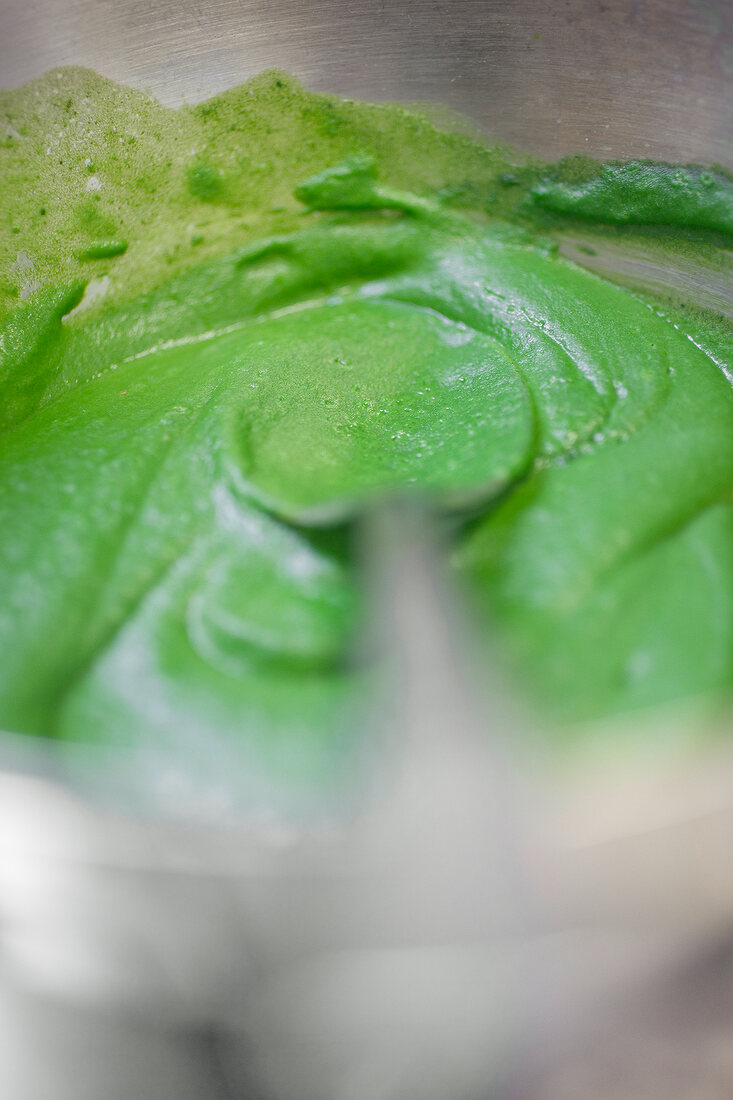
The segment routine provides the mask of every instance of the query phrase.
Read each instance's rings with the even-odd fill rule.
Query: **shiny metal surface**
[[[119,0],[2,0],[2,33],[0,37],[0,85],[12,86],[57,65],[86,64],[114,79],[148,89],[168,104],[197,100],[275,66],[289,70],[313,90],[373,100],[427,100],[467,114],[486,132],[549,158],[580,151],[603,157],[642,157],[733,165],[733,109],[729,87],[733,78],[733,6],[726,0],[385,0]]]
[[[285,831],[137,822],[76,800],[54,781],[0,772],[0,1086],[3,1100],[212,1100],[219,1096],[250,1098],[252,1074],[267,1083],[266,1097],[329,1100],[427,1100],[448,1059],[466,1069],[461,1043],[442,1045],[441,1012],[466,1013],[480,1070],[490,1041],[503,1050],[522,1017],[493,1019],[489,1006],[525,973],[540,1029],[593,1014],[623,987],[627,996],[679,952],[726,926],[733,912],[733,888],[725,867],[733,825],[733,769],[728,758],[670,761],[666,772],[642,752],[617,773],[602,760],[577,774],[546,778],[524,838],[541,907],[531,936],[518,918],[513,936],[452,955],[410,948],[399,921],[415,920],[415,891],[446,888],[433,866],[397,847],[414,877],[404,910],[375,944],[361,929],[329,955],[322,910],[334,896],[363,902],[367,879],[340,891],[338,859],[304,882],[296,869],[321,858],[329,837],[303,838]],[[645,157],[733,165],[733,7],[728,0],[365,0],[359,3],[317,0],[0,0],[0,86],[12,86],[57,65],[82,64],[151,92],[170,105],[203,98],[272,66],[288,69],[311,89],[373,100],[425,100],[465,113],[487,132],[547,158],[582,151],[601,157]],[[397,635],[435,636],[436,652],[409,643],[414,674],[433,679],[450,629],[431,600],[434,579],[408,546],[408,571],[422,593],[395,605]],[[543,1100],[657,1096],[637,1077],[621,1095],[601,1084],[531,1094]],[[411,1000],[399,996],[417,977],[428,1012],[401,1047],[389,1040],[412,1026]],[[443,726],[467,703],[453,681],[442,696]],[[460,835],[460,799],[448,784],[445,822]],[[384,858],[391,841],[376,829],[370,841]],[[722,1100],[731,1094],[727,1077],[720,1092],[680,1092]],[[481,973],[478,999],[465,1004],[464,991]],[[252,1070],[252,1036],[265,1063]],[[475,793],[476,769],[458,782]],[[222,1048],[214,1059],[208,1037],[217,1034]],[[216,1069],[227,1046],[226,1081]],[[505,827],[519,837],[517,821],[507,817]],[[304,1054],[310,1077],[297,1075]],[[678,1100],[670,1084],[664,1100]]]

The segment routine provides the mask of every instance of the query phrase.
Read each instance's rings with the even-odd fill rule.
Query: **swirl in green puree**
[[[366,105],[307,93],[289,77],[273,72],[197,106],[172,110],[83,70],[61,70],[0,98],[2,133],[0,500],[0,725],[9,730],[74,740],[225,738],[280,782],[329,784],[348,760],[356,677],[349,661],[358,601],[348,524],[374,494],[417,486],[454,514],[452,563],[542,714],[564,723],[601,718],[692,697],[721,697],[733,678],[733,337],[725,316],[733,227],[733,184],[723,170],[571,160],[548,167],[397,106]],[[602,277],[587,268],[604,250],[637,257],[638,272],[681,270],[676,287]],[[717,302],[685,299],[694,280],[717,289]]]

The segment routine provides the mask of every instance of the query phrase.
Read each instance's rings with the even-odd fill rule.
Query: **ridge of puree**
[[[0,725],[11,731],[75,741],[168,746],[215,766],[220,746],[246,764],[249,805],[324,797],[353,771],[362,679],[349,654],[360,612],[348,526],[373,497],[390,490],[422,489],[452,518],[452,565],[504,652],[520,687],[545,717],[579,730],[592,721],[690,699],[721,700],[733,683],[733,335],[728,318],[644,289],[619,286],[564,258],[558,246],[568,228],[591,223],[594,240],[635,241],[730,274],[733,184],[723,170],[647,164],[599,165],[579,157],[548,167],[452,128],[442,131],[422,112],[313,95],[283,73],[269,73],[198,106],[173,111],[85,70],[69,68],[0,96],[0,179],[5,197],[0,245]]]

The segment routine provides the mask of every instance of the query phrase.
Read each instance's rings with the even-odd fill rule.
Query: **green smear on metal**
[[[702,229],[733,235],[733,178],[721,169],[714,170],[693,166],[662,165],[649,162],[608,163],[600,165],[578,159],[565,161],[529,190],[533,202],[553,212],[611,223],[664,226],[688,230]]]

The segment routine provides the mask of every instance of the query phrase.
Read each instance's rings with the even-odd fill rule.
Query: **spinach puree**
[[[0,343],[0,725],[12,731],[78,741],[200,743],[200,737],[238,742],[254,776],[314,790],[336,783],[349,767],[359,677],[349,656],[360,613],[348,524],[384,491],[420,488],[453,516],[452,567],[507,656],[520,691],[553,723],[579,723],[689,698],[721,698],[733,681],[733,337],[726,317],[669,293],[620,285],[564,258],[562,240],[583,231],[589,256],[606,242],[650,249],[668,265],[681,257],[726,278],[730,273],[733,183],[723,170],[633,163],[601,165],[579,157],[549,167],[398,106],[365,105],[308,93],[283,73],[269,73],[198,106],[173,111],[84,70],[69,69],[1,95]]]

